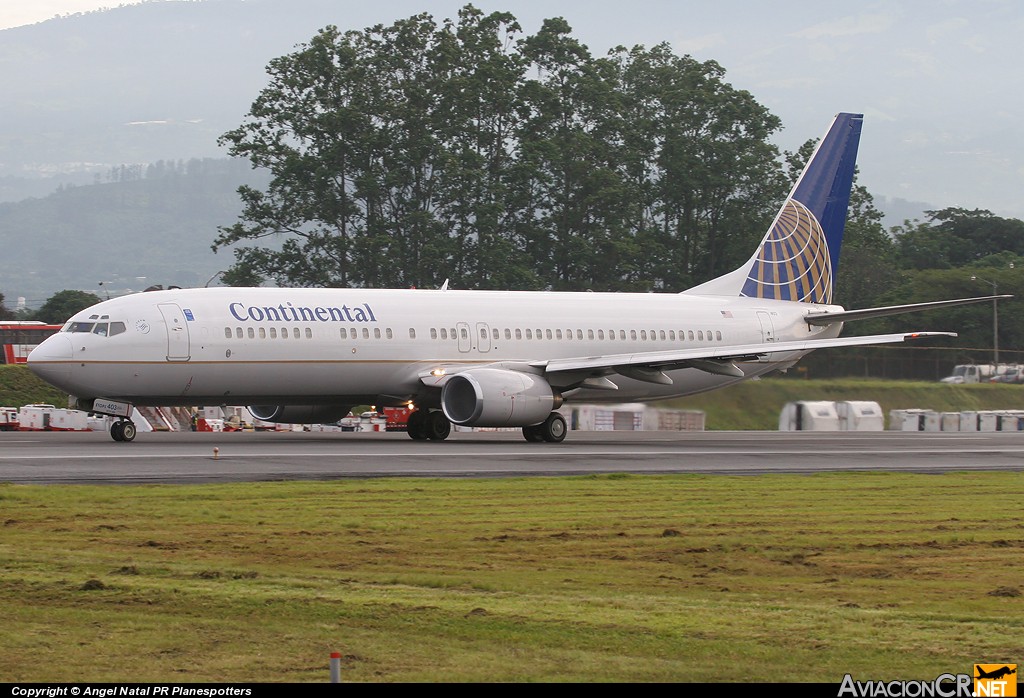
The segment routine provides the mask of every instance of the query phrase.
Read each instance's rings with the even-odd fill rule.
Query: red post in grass
[[[330,656],[330,683],[341,683],[341,669],[340,665],[341,659],[341,653],[337,652],[332,652]]]

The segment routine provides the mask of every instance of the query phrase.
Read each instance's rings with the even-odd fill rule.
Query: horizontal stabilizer
[[[809,325],[827,325],[842,322],[909,313],[944,307],[949,307],[1012,298],[1012,295],[996,295],[990,296],[958,299],[912,304],[865,309],[822,313],[809,313],[804,319]]]

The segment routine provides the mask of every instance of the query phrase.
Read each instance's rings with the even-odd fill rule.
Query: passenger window
[[[236,331],[235,329],[237,339],[242,339],[243,337],[243,331],[241,327],[236,327]]]
[[[620,330],[619,333],[619,337],[622,342],[626,339],[626,334],[625,330]]]
[[[588,330],[588,338],[589,340],[593,340],[595,338],[594,331],[592,330]]]
[[[583,334],[582,330],[578,329],[576,331],[577,338],[578,340],[582,340],[583,338]]]
[[[281,331],[281,336],[283,339],[287,339],[289,335],[288,334],[288,329],[286,328],[282,328]]]
[[[267,338],[266,333],[266,329],[262,327],[260,327],[258,331],[259,333],[259,338],[261,339],[265,339]]]
[[[712,341],[713,337],[713,334],[711,330],[706,331],[706,336],[708,341]]]
[[[362,337],[365,341],[369,339],[369,329],[364,327],[363,329],[362,327]]]
[[[669,334],[669,340],[674,342],[676,340],[675,331],[670,329]]]
[[[660,339],[664,341],[666,338],[666,332],[663,330],[662,329],[659,333]]]
[[[599,329],[598,332],[598,339],[603,341],[605,337],[603,329]]]
[[[225,330],[225,336],[227,339],[231,339],[232,337],[231,327],[226,327]]]
[[[510,341],[511,337],[511,332],[509,328],[505,328],[504,333],[505,339]]]
[[[703,335],[703,331],[700,331],[700,329],[697,333],[697,338],[699,341],[703,341],[704,337]]]
[[[305,335],[307,339],[312,339],[312,332],[311,328],[306,327],[308,328],[305,328]]]
[[[340,337],[343,341],[347,339],[347,332],[346,328],[340,328]]]
[[[447,335],[447,329],[445,328],[441,328],[440,332],[440,336],[442,340],[447,340],[448,336]]]
[[[374,338],[377,339],[381,339],[381,332],[380,328],[374,328]]]
[[[414,328],[409,328],[409,338],[412,339],[416,339],[416,332]]]
[[[460,334],[462,339],[468,339],[468,330],[465,328],[461,328]]]
[[[251,339],[255,338],[255,332],[254,328],[250,327],[249,327],[247,331],[248,335],[248,338]]]
[[[723,340],[722,339],[722,334],[720,331],[716,331],[716,339],[719,341]]]
[[[483,339],[487,339],[487,333],[486,329],[481,327],[479,333],[480,331],[480,338]]]
[[[114,322],[110,324],[110,336],[115,336],[120,334],[126,332],[126,327],[125,323],[121,322]],[[227,334],[230,338],[230,328],[226,328]]]
[[[271,329],[270,327],[270,338],[272,339],[276,339],[277,337],[277,329],[272,327]]]
[[[642,340],[646,340],[647,338],[647,334],[646,330],[641,330],[640,335],[640,339]]]
[[[300,339],[300,332],[299,328],[295,327],[293,327],[293,337],[296,339]]]
[[[573,333],[571,329],[567,329],[565,335],[566,339],[568,340],[572,340],[573,338]]]
[[[525,330],[526,339],[529,340],[533,339],[532,330],[528,328]]]
[[[495,329],[492,330],[492,338],[497,341],[500,337],[499,330],[495,328]]]
[[[430,338],[436,340],[438,337],[436,328],[431,328],[430,331]]]
[[[555,336],[557,340],[561,340],[563,339],[562,330],[560,329],[556,329],[555,334]]]
[[[636,330],[631,330],[630,333],[630,339],[635,341],[637,338],[637,334]]]
[[[688,338],[691,342],[692,341],[694,340],[694,333],[691,329],[689,332],[688,330]]]
[[[515,331],[515,336],[516,340],[521,340],[522,338],[522,333],[521,329],[517,328]]]

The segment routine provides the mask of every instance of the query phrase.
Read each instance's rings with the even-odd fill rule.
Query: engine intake
[[[562,404],[561,395],[556,395],[547,381],[538,376],[505,369],[481,368],[458,373],[450,377],[442,390],[441,403],[445,416],[453,423],[464,426],[502,427],[509,426],[531,426],[543,422],[552,411]]]

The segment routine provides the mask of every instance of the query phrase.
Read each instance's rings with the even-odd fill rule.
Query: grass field
[[[968,672],[973,662],[1020,662],[1024,657],[1024,599],[1021,595],[1024,475],[1015,472],[925,475],[861,473],[802,476],[618,476],[492,480],[387,480],[187,486],[46,487],[2,485],[0,494],[0,681],[325,681],[329,652],[342,651],[344,678],[362,681],[837,681],[848,671],[856,678],[933,678],[941,672]]]

